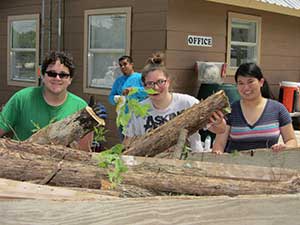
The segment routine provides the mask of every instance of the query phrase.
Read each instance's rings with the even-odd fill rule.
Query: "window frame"
[[[38,14],[25,14],[27,15],[22,15],[8,16],[7,19],[7,49],[7,84],[13,86],[18,86],[25,87],[34,86],[38,84],[38,76],[39,62],[39,58],[40,30],[40,15]],[[35,71],[35,80],[33,81],[17,80],[13,80],[13,78],[11,68],[11,59],[10,54],[12,47],[12,39],[11,24],[14,22],[19,21],[23,21],[25,20],[35,20],[36,22],[36,36],[35,51],[36,55],[35,56],[35,66],[36,64]]]
[[[227,75],[234,75],[238,67],[232,67],[230,66],[231,54],[231,46],[232,42],[231,39],[232,25],[232,21],[233,19],[238,20],[244,22],[255,22],[256,24],[256,42],[255,46],[257,46],[257,64],[260,64],[261,52],[261,26],[262,18],[258,16],[249,15],[245,14],[230,12],[228,13],[227,30],[227,52],[226,56],[227,70]],[[247,45],[245,41],[245,44],[242,46],[252,46],[255,44],[248,43]]]
[[[88,87],[88,61],[89,39],[89,16],[96,15],[101,15],[122,14],[126,14],[126,40],[125,53],[126,55],[130,55],[131,43],[131,7],[122,7],[118,8],[109,8],[101,9],[85,10],[84,13],[84,54],[83,59],[84,57],[83,72],[83,92],[85,93],[92,94],[96,94],[109,95],[111,88],[99,87]],[[108,52],[108,49],[95,49],[95,52],[107,52],[111,53],[116,51],[116,49],[110,49]]]

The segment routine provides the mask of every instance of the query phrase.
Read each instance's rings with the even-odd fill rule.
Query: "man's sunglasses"
[[[70,74],[62,72],[60,73],[58,73],[54,71],[46,71],[46,73],[49,77],[56,78],[57,76],[58,75],[60,79],[65,79],[69,77],[70,75]]]

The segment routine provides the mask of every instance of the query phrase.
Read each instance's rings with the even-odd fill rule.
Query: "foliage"
[[[32,120],[31,121],[32,125],[33,123],[34,129],[32,129],[33,134],[34,133],[40,130],[41,129],[40,125]]]
[[[183,148],[183,150],[180,156],[180,160],[186,160],[188,156],[188,154],[193,150],[191,148],[186,145],[184,145]]]
[[[41,129],[40,125],[32,120],[31,121],[32,125],[33,123],[34,129],[32,129],[33,134],[34,133],[40,130]],[[49,122],[49,123],[46,127],[55,122],[56,122],[56,117],[52,118]]]
[[[103,152],[99,153],[97,159],[98,159],[99,167],[104,168],[108,168],[113,165],[113,168],[109,168],[112,170],[108,174],[109,180],[112,184],[112,188],[114,188],[122,182],[122,179],[121,174],[127,171],[127,167],[124,164],[121,158],[122,151],[124,147],[122,144],[117,144],[110,149]]]
[[[138,88],[132,88],[128,94],[123,101],[125,102],[123,102],[118,103],[121,105],[117,105],[118,111],[118,115],[116,121],[118,127],[122,127],[123,129],[123,133],[127,132],[126,131],[126,128],[131,118],[133,112],[136,116],[145,117],[148,113],[150,106],[151,105],[147,104],[141,105],[137,99],[131,98],[129,97],[138,92]],[[157,93],[155,90],[151,89],[146,89],[148,90],[143,90],[148,94],[153,94]]]
[[[229,106],[225,108],[224,107],[223,112],[226,114],[231,113],[231,107]]]
[[[231,155],[234,157],[241,155],[240,154],[238,150],[233,150]]]
[[[96,126],[98,127],[94,127],[94,141],[99,142],[106,142],[105,133],[106,135],[107,131],[104,127],[100,126]]]
[[[12,31],[13,43],[13,47],[18,48],[34,48],[36,44],[36,32],[33,30],[32,30],[25,32],[21,32],[13,28]],[[32,27],[35,24],[31,24]]]
[[[124,145],[121,144],[117,144],[110,149],[99,153],[97,158],[99,167],[104,168],[108,168],[112,171],[108,172],[109,180],[112,184],[112,188],[114,188],[122,182],[122,178],[121,174],[127,171],[127,168],[124,164],[121,158],[122,150],[124,149]],[[149,104],[145,105],[141,105],[136,99],[130,97],[138,92],[138,88],[132,88],[127,96],[121,96],[118,101],[116,109],[118,113],[117,120],[117,126],[123,128],[123,133],[124,133],[133,113],[137,116],[145,117],[148,113],[150,106]],[[157,93],[154,89],[149,89],[144,91],[148,94],[153,94]],[[102,131],[104,136],[105,130],[99,130],[99,136]]]

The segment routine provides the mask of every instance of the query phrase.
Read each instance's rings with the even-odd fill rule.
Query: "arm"
[[[286,148],[297,147],[297,142],[296,138],[292,124],[293,123],[290,123],[282,127],[280,127],[280,132],[282,136],[283,140],[284,143],[279,143],[275,144],[270,148],[274,151],[280,151],[286,149]]]
[[[224,153],[225,148],[228,138],[231,127],[227,125],[226,126],[225,132],[221,133],[222,134],[217,134],[212,148],[212,152],[217,154],[221,154]]]
[[[116,105],[115,101],[114,100],[114,96],[117,95],[121,95],[121,87],[119,83],[120,83],[120,79],[118,78],[117,78],[114,83],[113,85],[110,93],[108,99],[110,103],[110,104],[115,105]]]

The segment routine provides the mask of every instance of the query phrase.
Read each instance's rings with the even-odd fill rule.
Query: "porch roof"
[[[227,4],[240,7],[249,8],[267,11],[292,16],[300,17],[300,0],[206,0],[206,1],[219,3],[223,4]]]

